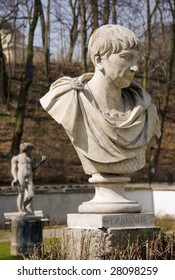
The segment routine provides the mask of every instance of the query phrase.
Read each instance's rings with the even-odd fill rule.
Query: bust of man
[[[160,137],[159,122],[155,106],[151,102],[151,96],[139,85],[133,81],[134,75],[138,71],[137,60],[140,42],[133,32],[123,26],[108,24],[100,27],[91,35],[88,47],[89,54],[94,65],[95,69],[94,73],[87,73],[77,78],[63,77],[54,82],[51,86],[49,91],[40,101],[42,106],[57,122],[63,126],[76,150],[81,161],[86,174],[92,175],[96,173],[107,174],[126,174],[134,172],[142,168],[145,164],[145,152],[148,144],[154,136]]]

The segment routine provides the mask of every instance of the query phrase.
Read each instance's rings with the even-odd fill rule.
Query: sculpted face
[[[116,53],[112,54],[108,57],[101,58],[100,64],[96,66],[100,69],[99,70],[103,71],[105,76],[111,84],[118,88],[125,88],[129,86],[134,77],[136,71],[137,72],[138,71],[137,60],[138,55],[138,51],[134,49],[130,49],[128,50],[123,50],[119,53]]]

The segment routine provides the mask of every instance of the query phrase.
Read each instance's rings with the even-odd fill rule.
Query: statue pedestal
[[[95,195],[93,199],[87,202],[83,202],[79,207],[79,214],[67,214],[67,220],[68,228],[65,228],[63,232],[62,245],[62,254],[64,259],[73,259],[77,260],[82,259],[90,259],[94,260],[107,259],[115,259],[115,252],[119,249],[125,251],[128,246],[137,246],[137,241],[144,242],[147,240],[153,240],[160,230],[160,229],[154,226],[154,213],[141,213],[142,206],[137,201],[131,201],[124,197],[124,190],[126,185],[131,179],[127,177],[110,175],[96,174],[89,179],[90,183],[93,183],[95,188]]]
[[[42,241],[42,224],[41,217],[37,217],[33,215],[27,215],[25,216],[19,215],[15,217],[14,217],[11,222],[11,254],[13,255],[17,255],[21,254],[28,255],[33,253],[34,249],[36,249],[39,253],[40,254],[41,253]]]
[[[119,213],[117,214],[68,214],[68,228],[65,228],[63,232],[62,245],[62,255],[64,259],[75,260],[94,260],[115,259],[120,250],[125,260],[126,256],[122,252],[126,252],[126,248],[131,248],[127,250],[137,251],[139,246],[145,248],[145,243],[143,243],[149,240],[154,240],[161,230],[154,226],[154,213]],[[143,254],[143,260],[144,258],[144,252],[139,252]]]
[[[141,206],[138,202],[129,200],[124,197],[124,192],[126,184],[130,181],[129,177],[111,175],[95,174],[89,179],[89,182],[93,184],[95,188],[95,194],[94,198],[90,201],[86,202],[84,202],[80,205],[78,209],[79,213],[128,213],[132,212],[136,213],[141,212],[142,207]]]

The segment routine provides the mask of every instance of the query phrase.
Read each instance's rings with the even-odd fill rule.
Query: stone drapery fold
[[[98,163],[111,163],[120,162],[127,159],[136,158],[139,154],[143,153],[143,150],[154,135],[160,138],[160,127],[156,107],[152,104],[150,95],[136,83],[132,82],[129,88],[122,89],[122,96],[125,104],[132,104],[132,108],[127,117],[118,123],[113,123],[105,117],[103,112],[101,112],[94,100],[92,95],[88,90],[86,84],[92,77],[94,73],[87,73],[77,78],[63,77],[57,80],[52,84],[48,93],[43,97],[40,100],[42,106],[58,123],[62,125],[69,136],[76,150],[82,155],[88,159]]]

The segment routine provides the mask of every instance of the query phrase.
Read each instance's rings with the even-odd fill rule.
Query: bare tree
[[[80,4],[78,0],[69,0],[70,7],[72,12],[73,20],[72,18],[72,23],[70,31],[70,44],[66,59],[67,61],[67,62],[71,63],[72,61],[72,60],[74,49],[77,39],[79,31],[78,30],[78,23],[80,12]]]
[[[112,8],[112,24],[117,24],[117,19],[116,10],[117,0],[112,0],[112,4],[110,5],[112,5],[111,10]]]
[[[7,104],[9,95],[8,86],[8,75],[7,73],[5,61],[5,57],[3,52],[1,38],[1,34],[0,36],[0,103]]]
[[[110,1],[108,0],[104,0],[103,7],[102,20],[103,24],[108,24],[109,23],[110,9]]]
[[[40,14],[40,18],[42,34],[43,49],[44,53],[45,69],[45,74],[47,82],[48,88],[50,84],[50,45],[49,47],[50,43],[50,0],[47,0],[47,9],[46,16],[47,20],[45,21],[44,13],[43,12],[43,8],[41,3],[41,1],[39,6]]]
[[[159,0],[156,0],[155,5],[151,13],[150,0],[146,0],[146,4],[147,20],[147,26],[145,40],[145,56],[144,60],[143,75],[143,86],[146,90],[148,87],[149,69],[149,63],[151,51],[151,45],[152,31],[151,33],[152,27],[152,19],[155,13],[158,8],[159,2]]]
[[[50,84],[50,0],[48,0],[47,7],[47,18],[45,32],[45,44],[44,48],[45,60],[45,71],[47,82],[48,88]]]
[[[28,91],[31,84],[33,80],[34,71],[33,66],[33,58],[34,52],[33,47],[34,35],[39,16],[41,1],[39,0],[35,0],[34,3],[34,7],[33,16],[31,20],[28,37],[28,38],[27,59],[25,67],[25,74],[21,84],[20,92],[19,92],[17,108],[16,115],[16,121],[15,125],[13,138],[12,141],[11,152],[13,155],[18,153],[19,151],[19,146],[22,138],[23,132],[25,113],[26,104]]]
[[[89,0],[90,9],[91,13],[92,23],[92,32],[96,29],[97,29],[99,25],[98,21],[99,17],[98,10],[99,3],[98,2],[100,1],[96,0]]]
[[[167,25],[167,27],[162,27],[165,29],[166,28],[169,34],[164,39],[168,45],[167,45],[165,50],[164,48],[164,52],[168,52],[169,49],[169,52],[164,62],[164,63],[161,64],[165,79],[165,96],[163,105],[163,109],[160,111],[161,115],[161,136],[158,141],[155,155],[154,159],[155,165],[158,162],[160,154],[160,149],[162,144],[163,136],[164,138],[165,126],[165,122],[169,105],[169,102],[172,91],[173,78],[175,62],[175,0],[167,0],[165,5],[164,1],[162,1],[162,9],[168,10],[169,12],[169,16],[171,19],[171,23],[170,28],[169,30]],[[163,22],[162,21],[162,26],[163,26]]]
[[[80,0],[80,11],[81,27],[81,42],[82,58],[82,67],[84,72],[88,71],[87,70],[87,40],[86,25],[87,21],[86,23],[86,11],[85,0]]]

